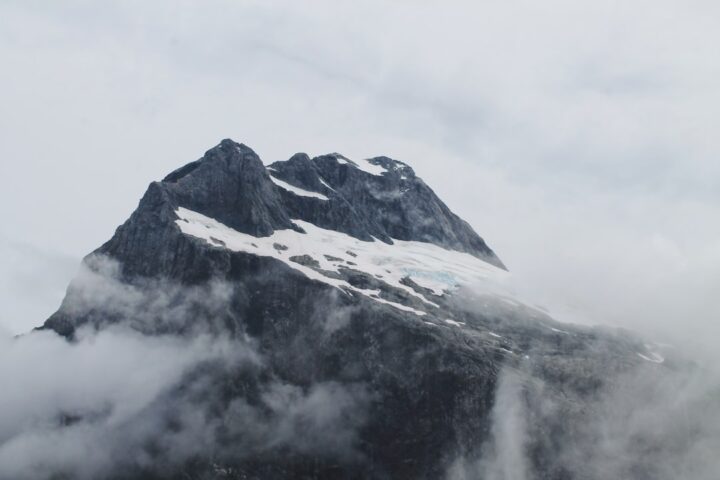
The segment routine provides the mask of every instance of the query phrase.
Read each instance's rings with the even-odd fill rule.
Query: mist
[[[361,458],[356,449],[357,429],[362,425],[371,396],[362,384],[326,382],[300,385],[273,376],[254,342],[235,326],[222,321],[233,286],[219,281],[193,287],[184,286],[165,280],[128,284],[121,281],[119,263],[97,254],[86,259],[69,288],[63,306],[70,314],[92,319],[66,339],[51,330],[40,330],[14,337],[5,334],[0,340],[0,384],[7,386],[0,398],[0,479],[80,478],[91,479],[117,475],[126,479],[141,474],[184,474],[193,459],[213,457],[215,472],[233,473],[223,465],[278,449],[291,453],[351,459]],[[341,312],[335,312],[333,322],[340,322]],[[243,395],[228,394],[239,387]]]
[[[556,450],[551,458],[540,459],[541,463],[552,465],[569,478],[597,479],[622,478],[668,480],[681,478],[697,480],[716,479],[720,463],[716,454],[720,445],[720,383],[716,374],[695,369],[659,373],[649,368],[639,368],[606,386],[584,409],[581,415],[569,408],[567,399],[550,390],[536,379],[529,379],[512,370],[504,370],[496,396],[490,440],[471,456],[459,456],[446,475],[447,480],[491,479],[496,480],[530,480],[538,477],[528,468],[533,454],[534,441],[561,425],[562,435],[553,439]]]
[[[72,344],[53,332],[36,332],[17,339],[7,338],[2,339],[0,378],[6,387],[0,401],[0,478],[47,478],[63,470],[80,478],[90,478],[126,461],[122,457],[149,437],[162,430],[161,419],[143,415],[191,368],[201,362],[230,357],[230,346],[216,343],[205,337],[191,341],[168,337],[147,337],[135,332],[119,329],[109,329],[99,333],[81,332],[78,341]],[[132,426],[143,416],[143,425]]]

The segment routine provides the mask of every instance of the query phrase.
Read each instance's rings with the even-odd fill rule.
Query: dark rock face
[[[410,167],[401,162],[385,157],[376,157],[366,161],[372,165],[380,166],[384,172],[377,176],[357,168],[339,154],[321,156],[311,159],[306,154],[295,154],[289,161],[272,163],[271,167],[278,178],[309,190],[321,192],[330,198],[330,202],[323,202],[315,208],[308,208],[312,199],[298,201],[296,194],[285,193],[287,209],[293,217],[304,220],[324,228],[336,229],[365,240],[373,237],[390,243],[391,239],[424,241],[471,254],[504,269],[502,262],[469,225],[454,214],[414,172]]]
[[[202,410],[218,444],[157,468],[149,464],[123,466],[112,473],[111,478],[158,478],[317,479],[444,479],[458,457],[476,457],[491,434],[491,417],[501,371],[522,372],[525,401],[530,408],[538,377],[558,392],[559,407],[550,422],[535,424],[538,432],[529,445],[537,478],[579,478],[552,455],[557,439],[573,434],[567,418],[582,419],[582,401],[607,382],[611,371],[621,373],[639,364],[636,352],[646,349],[639,341],[591,329],[562,326],[535,309],[462,290],[437,296],[408,278],[403,283],[410,291],[394,286],[350,263],[328,276],[377,295],[361,295],[310,278],[277,259],[227,248],[223,241],[210,242],[184,234],[176,224],[178,206],[197,212],[259,239],[287,229],[302,231],[292,220],[301,220],[366,241],[415,240],[465,252],[501,268],[501,261],[469,225],[454,215],[407,165],[385,157],[372,158],[368,164],[383,168],[383,174],[367,173],[336,154],[313,158],[301,153],[265,168],[252,149],[225,139],[201,159],[171,173],[161,182],[152,183],[137,209],[109,241],[84,260],[90,271],[107,276],[97,259],[107,259],[117,266],[112,279],[133,291],[133,308],[118,308],[114,292],[97,302],[87,299],[87,284],[73,282],[60,309],[43,326],[71,338],[78,327],[125,323],[142,332],[188,335],[200,329],[251,343],[264,361],[255,371],[211,369],[193,373],[204,379],[202,395],[193,397],[190,380],[170,397],[186,400]],[[272,417],[261,392],[276,380],[306,393],[323,384],[345,389],[358,415],[340,409],[334,426],[314,435],[312,426],[302,422],[293,442],[263,444],[232,413],[240,400]],[[270,175],[295,187],[327,197],[302,196],[276,185]],[[289,260],[319,272],[317,259],[299,254]],[[159,296],[165,299],[159,315],[150,308]],[[339,398],[333,395],[321,411],[332,411]],[[376,300],[383,300],[423,312],[413,313]],[[337,441],[333,435],[347,428],[349,433]],[[217,283],[224,285],[220,295],[212,292]],[[289,247],[275,243],[279,255]],[[413,292],[433,300],[423,303]],[[147,455],[160,454],[148,446]]]

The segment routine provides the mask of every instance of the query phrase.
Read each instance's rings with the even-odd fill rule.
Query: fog
[[[91,478],[109,467],[122,464],[126,459],[122,458],[148,438],[163,431],[162,416],[143,415],[166,391],[176,383],[188,368],[199,362],[212,359],[227,353],[206,338],[190,341],[177,338],[147,337],[128,331],[110,330],[96,335],[84,331],[78,344],[70,344],[53,332],[34,333],[18,340],[3,339],[1,354],[0,380],[6,386],[0,402],[3,414],[0,418],[0,478],[45,478],[67,469],[79,478]],[[144,417],[142,425],[138,425],[138,417]]]
[[[252,340],[221,321],[231,286],[217,281],[201,287],[184,287],[169,281],[151,282],[133,286],[119,281],[118,263],[97,255],[84,263],[70,289],[64,307],[72,314],[98,322],[80,328],[71,341],[51,331],[37,331],[14,338],[6,335],[0,338],[0,384],[5,385],[0,400],[0,479],[32,479],[53,478],[57,475],[80,479],[93,479],[121,473],[130,477],[138,471],[175,475],[190,459],[212,457],[218,470],[230,459],[234,462],[278,449],[288,452],[349,459],[356,457],[356,435],[371,396],[362,384],[321,382],[303,388],[273,376]],[[236,397],[226,393],[239,385],[247,385],[244,394]],[[111,319],[124,321],[96,329]],[[95,311],[103,311],[103,318],[91,317]]]
[[[100,478],[120,472],[176,473],[193,458],[211,458],[216,475],[232,474],[232,463],[278,451],[352,461],[363,461],[358,441],[374,395],[367,384],[317,382],[304,387],[274,377],[252,339],[222,320],[233,286],[219,281],[187,288],[164,279],[132,285],[120,281],[119,264],[100,256],[87,258],[72,284],[63,308],[75,316],[92,319],[100,325],[107,319],[127,319],[120,324],[82,327],[70,342],[51,331],[37,331],[17,337],[0,337],[0,383],[7,387],[0,399],[0,478],[25,479],[50,478],[57,474],[80,479]],[[716,454],[720,444],[720,377],[717,370],[697,364],[683,352],[674,352],[668,367],[644,361],[617,377],[609,376],[606,383],[588,399],[572,391],[562,391],[530,369],[531,362],[505,365],[499,375],[487,440],[456,454],[445,476],[446,480],[531,480],[537,478],[535,450],[540,442],[554,442],[553,456],[541,460],[573,478],[599,479],[612,478],[712,480],[720,467]],[[320,322],[329,335],[347,325],[346,311],[335,309]],[[604,347],[599,343],[595,369],[604,369]],[[231,384],[248,385],[239,396],[227,396]],[[527,351],[525,358],[534,359],[539,352]],[[492,304],[479,312],[488,316]],[[103,317],[92,317],[95,311],[103,311]]]
[[[544,464],[560,466],[568,478],[598,479],[621,478],[664,480],[680,479],[707,480],[716,478],[720,465],[716,453],[720,447],[720,382],[717,375],[706,371],[682,370],[662,373],[641,367],[604,387],[603,392],[582,407],[586,411],[581,422],[572,423],[577,417],[568,416],[567,398],[559,397],[536,378],[530,381],[511,370],[505,370],[497,391],[490,439],[470,457],[459,456],[446,475],[447,480],[489,479],[494,480],[529,480],[539,477],[529,466],[531,454],[531,439],[548,429],[557,428],[558,422],[565,422],[566,435],[557,443],[552,457],[543,460]]]
[[[262,370],[262,362],[248,347],[216,337],[202,336],[192,339],[173,337],[146,337],[130,330],[110,328],[99,333],[81,332],[78,343],[70,344],[53,332],[34,333],[16,340],[4,339],[0,345],[0,381],[5,387],[0,403],[0,479],[33,479],[54,478],[58,474],[79,479],[93,479],[121,473],[130,476],[139,469],[172,475],[183,462],[212,455],[220,469],[230,457],[234,462],[275,449],[284,449],[290,452],[351,458],[355,455],[356,428],[362,423],[367,395],[361,386],[319,383],[306,390],[277,380],[264,386],[257,401],[235,399],[217,415],[212,412],[224,400],[212,382],[215,377],[231,370],[235,376]],[[206,372],[193,377],[193,372]]]

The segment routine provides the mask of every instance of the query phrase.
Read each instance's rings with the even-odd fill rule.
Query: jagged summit
[[[502,278],[504,266],[494,253],[466,222],[457,217],[406,164],[386,157],[352,161],[337,153],[311,158],[302,152],[266,167],[252,148],[225,138],[201,158],[170,173],[161,181],[151,183],[135,212],[95,254],[117,261],[122,278],[132,282],[140,278],[168,278],[185,283],[197,283],[227,272],[231,252],[282,264],[314,281],[364,296],[375,302],[420,315],[441,311],[433,298],[469,281]],[[77,325],[62,307],[45,325],[70,335]]]
[[[181,206],[206,215],[241,232],[264,237],[279,229],[293,228],[291,219],[303,220],[323,228],[339,231],[366,241],[376,239],[391,244],[393,240],[422,241],[471,254],[503,269],[503,263],[468,224],[452,213],[427,185],[404,163],[385,157],[353,161],[337,153],[311,158],[305,153],[294,154],[289,160],[272,163],[266,170],[256,153],[247,146],[226,139],[207,152],[204,157],[173,172],[162,181],[160,188],[168,192],[168,198],[176,208]]]
[[[170,278],[186,283],[200,282],[226,271],[228,259],[215,250],[235,252],[280,262],[311,279],[398,309],[425,315],[440,308],[427,292],[442,294],[468,282],[502,278],[504,266],[494,253],[466,222],[457,217],[406,164],[386,157],[353,161],[337,153],[311,158],[302,152],[266,167],[256,153],[245,145],[226,138],[199,159],[172,172],[161,181],[151,183],[136,210],[108,242],[93,253],[118,262],[122,278],[132,281],[138,278]],[[46,324],[64,334],[71,334],[75,327],[62,308]]]

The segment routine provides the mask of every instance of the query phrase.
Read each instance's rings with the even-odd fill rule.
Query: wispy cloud
[[[62,308],[76,318],[88,318],[90,322],[76,331],[71,342],[52,331],[37,331],[18,337],[0,337],[0,383],[7,387],[0,399],[0,479],[54,478],[58,474],[80,479],[106,478],[117,471],[176,476],[187,471],[190,460],[198,459],[201,470],[232,465],[273,452],[357,461],[357,434],[366,419],[366,409],[372,397],[364,384],[321,381],[301,385],[279,377],[251,339],[225,322],[221,310],[227,309],[230,285],[214,282],[202,287],[183,287],[168,281],[131,285],[118,281],[116,264],[106,259],[92,257],[74,282]]]

